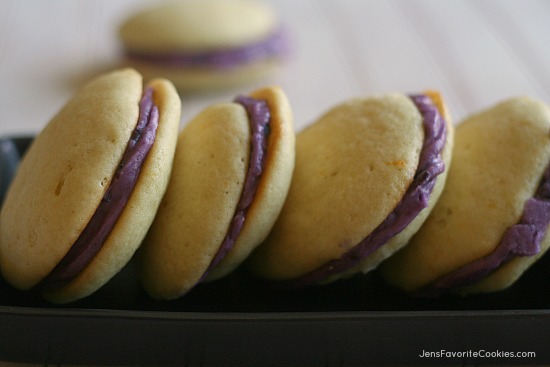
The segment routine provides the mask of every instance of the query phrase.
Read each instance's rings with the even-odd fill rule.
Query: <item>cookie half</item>
[[[161,299],[172,299],[180,297],[202,281],[219,278],[234,270],[267,235],[281,210],[290,184],[294,163],[295,146],[291,112],[286,96],[279,88],[266,88],[254,92],[231,103],[222,103],[208,107],[186,125],[179,137],[171,180],[155,221],[139,253],[140,273],[145,288],[153,297]]]
[[[426,295],[435,295],[449,291],[465,294],[470,293],[498,291],[507,288],[550,247],[550,236],[546,235],[550,219],[550,109],[541,102],[523,97],[508,100],[468,118],[459,124],[456,130],[456,141],[452,164],[446,186],[439,201],[424,225],[406,248],[388,260],[381,269],[384,277],[393,285],[409,292]]]
[[[418,229],[437,200],[444,184],[451,153],[453,130],[449,117],[438,93],[411,96],[394,94],[372,98],[351,100],[332,109],[297,136],[296,167],[287,200],[279,218],[267,240],[254,252],[249,261],[250,269],[259,276],[283,282],[292,287],[323,283],[358,272],[368,272],[404,245]]]
[[[23,158],[8,192],[0,216],[0,264],[3,276],[9,283],[23,290],[37,289],[53,302],[68,302],[90,295],[113,277],[130,259],[140,244],[152,222],[168,181],[174,154],[181,110],[179,97],[171,83],[164,80],[154,80],[144,88],[140,74],[129,69],[105,74],[88,83],[68,102],[35,139]]]

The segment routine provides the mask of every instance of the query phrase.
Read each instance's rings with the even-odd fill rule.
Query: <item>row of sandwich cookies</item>
[[[509,99],[454,126],[442,97],[436,91],[407,95],[398,93],[349,100],[327,111],[316,121],[295,135],[290,103],[281,88],[267,87],[206,108],[180,130],[181,100],[172,83],[158,78],[144,85],[140,74],[128,68],[99,76],[80,90],[38,135],[23,159],[0,212],[0,265],[4,279],[19,289],[38,291],[52,302],[65,303],[93,294],[135,257],[144,289],[155,299],[177,299],[204,281],[218,279],[245,265],[252,274],[289,288],[322,284],[377,269],[390,284],[412,294],[433,296],[448,291],[463,293],[495,291],[508,287],[549,248],[549,241],[545,235],[550,220],[547,184],[550,155],[550,109],[541,102],[525,97]]]

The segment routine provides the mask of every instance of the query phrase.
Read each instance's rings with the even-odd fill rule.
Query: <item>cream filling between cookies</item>
[[[288,53],[288,41],[284,31],[281,27],[271,34],[267,38],[252,44],[246,45],[241,47],[221,49],[213,51],[195,52],[152,52],[144,51],[126,50],[126,54],[130,59],[159,65],[169,67],[183,67],[196,68],[205,67],[222,70],[226,69],[230,69],[257,61],[282,57]]]
[[[535,194],[525,202],[523,212],[519,222],[509,227],[494,250],[487,255],[469,263],[439,278],[416,293],[421,296],[436,296],[445,291],[459,287],[469,285],[481,280],[508,262],[517,257],[532,256],[537,255],[541,250],[540,246],[550,224],[550,163],[546,168]]]
[[[78,238],[66,254],[56,266],[37,287],[43,290],[53,290],[61,288],[71,282],[81,271],[85,269],[101,249],[123,211],[137,183],[142,167],[149,152],[155,141],[159,118],[159,112],[152,99],[153,89],[147,87],[139,104],[139,118],[119,165],[102,199],[88,223]]]
[[[428,206],[429,199],[438,175],[445,171],[445,164],[442,157],[443,149],[446,143],[446,124],[439,110],[430,98],[425,95],[411,95],[410,97],[422,116],[424,130],[425,134],[418,165],[412,182],[401,200],[390,214],[365,238],[356,245],[339,257],[306,274],[294,279],[283,281],[288,287],[297,288],[312,284],[319,283],[328,278],[334,276],[354,267],[404,229],[412,222],[421,211]]]
[[[245,109],[248,116],[251,133],[250,154],[248,167],[241,196],[238,202],[236,210],[227,232],[217,252],[214,256],[205,272],[200,279],[199,282],[205,279],[209,273],[227,254],[233,247],[245,224],[247,213],[255,197],[262,174],[264,172],[267,149],[267,141],[270,131],[271,112],[266,101],[244,96],[240,96],[235,99],[235,102],[241,104]]]

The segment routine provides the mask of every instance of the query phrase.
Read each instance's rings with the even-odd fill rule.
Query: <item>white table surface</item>
[[[294,111],[296,129],[300,130],[329,108],[351,97],[374,95],[389,92],[417,92],[428,88],[440,90],[445,98],[456,123],[470,114],[511,96],[528,95],[550,103],[550,0],[270,0],[288,26],[294,42],[294,51],[282,72],[274,78],[261,83],[280,85],[287,92]],[[137,9],[155,2],[142,0],[47,0],[0,0],[0,135],[33,134],[40,130],[82,84],[99,73],[118,67],[122,56],[116,28],[124,18]],[[209,96],[183,96],[182,125],[208,104],[232,99],[236,93],[246,92],[255,86],[246,87]]]
[[[466,116],[509,97],[528,95],[550,103],[550,0],[270,0],[288,26],[294,42],[293,54],[279,75],[263,84],[278,84],[287,92],[294,111],[296,130],[300,130],[329,108],[351,97],[374,95],[389,92],[415,92],[434,88],[442,92],[456,123]],[[83,83],[101,72],[116,68],[120,62],[121,48],[116,35],[117,27],[124,18],[137,9],[158,1],[132,0],[47,0],[0,0],[0,136],[37,133]],[[236,93],[246,92],[253,86],[209,96],[183,96],[182,125],[209,103],[232,99]]]

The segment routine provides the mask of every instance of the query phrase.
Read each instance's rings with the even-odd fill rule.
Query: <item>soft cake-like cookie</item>
[[[164,80],[154,80],[144,88],[141,77],[136,71],[128,69],[105,74],[88,83],[65,105],[36,138],[25,155],[7,194],[0,216],[0,263],[2,274],[9,283],[22,290],[37,289],[54,302],[66,302],[87,296],[103,285],[127,263],[143,239],[152,221],[168,182],[175,147],[181,109],[179,98],[173,85]]]
[[[182,296],[201,281],[219,278],[234,270],[267,235],[278,215],[288,192],[294,165],[294,136],[291,111],[285,95],[279,88],[266,88],[255,92],[247,97],[239,97],[232,103],[222,103],[208,107],[187,124],[179,137],[171,180],[157,216],[138,256],[141,277],[146,290],[155,298],[172,299]]]
[[[132,16],[122,24],[119,33],[125,48],[128,62],[139,70],[147,77],[163,76],[171,80],[182,91],[200,90],[229,87],[261,79],[277,69],[288,48],[286,37],[273,10],[266,3],[256,0],[185,0],[166,3],[140,12]]]
[[[407,291],[431,295],[450,290],[462,293],[485,292],[501,290],[509,286],[549,248],[550,236],[546,235],[550,217],[550,109],[541,102],[526,98],[513,98],[468,118],[457,127],[455,149],[446,187],[439,201],[424,225],[405,249],[388,260],[382,268],[382,274],[392,284]]]
[[[451,153],[453,130],[450,120],[438,93],[410,96],[394,94],[372,98],[350,100],[332,109],[297,136],[296,166],[289,194],[280,216],[268,238],[251,256],[249,263],[252,272],[269,279],[287,281],[290,286],[299,286],[329,281],[361,271],[368,272],[406,243],[423,222],[442,190]]]

